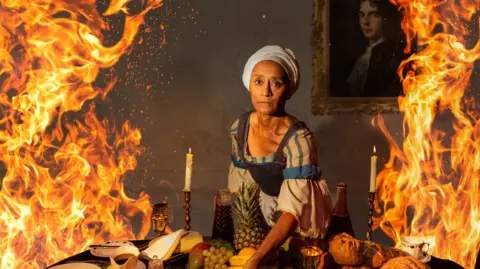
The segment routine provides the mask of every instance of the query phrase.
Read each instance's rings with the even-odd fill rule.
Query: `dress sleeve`
[[[236,120],[232,125],[230,134],[231,134],[232,147],[231,162],[229,170],[228,179],[228,187],[231,192],[236,192],[239,188],[243,182],[250,184],[254,182],[251,176],[240,157],[238,147],[237,138],[238,124],[239,120]]]
[[[314,238],[323,238],[327,230],[332,210],[332,202],[326,181],[320,179],[321,173],[317,163],[317,156],[316,147],[312,132],[307,129],[300,129],[290,138],[284,150],[287,165],[283,172],[285,181],[282,184],[278,200],[278,211],[291,213],[298,220],[297,232],[304,236]]]

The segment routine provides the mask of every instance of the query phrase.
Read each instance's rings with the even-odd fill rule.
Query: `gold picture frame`
[[[313,115],[342,114],[365,114],[375,115],[379,113],[384,114],[394,114],[400,112],[398,105],[398,97],[329,97],[330,87],[329,75],[330,71],[330,29],[329,24],[330,6],[328,0],[313,0],[314,11],[312,20],[311,45],[313,52],[313,83],[311,95],[311,111]]]

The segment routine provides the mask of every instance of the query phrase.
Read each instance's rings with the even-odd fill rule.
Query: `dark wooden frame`
[[[310,41],[313,52],[313,82],[311,100],[311,111],[313,115],[340,114],[366,113],[373,115],[379,113],[386,114],[399,113],[398,102],[398,98],[376,97],[378,98],[360,98],[338,97],[329,97],[329,65],[330,61],[329,40],[330,33],[329,24],[329,17],[330,9],[328,0],[313,0],[314,11],[313,16],[311,39]]]

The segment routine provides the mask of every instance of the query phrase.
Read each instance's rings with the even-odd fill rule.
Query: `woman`
[[[261,190],[260,195],[261,209],[266,222],[272,228],[259,248],[244,268],[256,268],[266,254],[282,245],[292,231],[305,237],[319,239],[325,236],[332,208],[330,195],[326,182],[320,179],[321,174],[316,161],[316,149],[312,132],[304,124],[285,112],[285,102],[298,90],[299,80],[299,66],[292,51],[278,46],[266,46],[252,55],[245,65],[243,76],[243,83],[248,90],[255,110],[245,114],[238,120],[234,122],[231,129],[232,143],[232,161],[230,168],[228,181],[229,189],[235,193],[243,182],[258,184]]]

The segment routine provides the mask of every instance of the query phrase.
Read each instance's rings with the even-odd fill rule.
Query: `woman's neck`
[[[279,133],[279,130],[283,125],[285,118],[288,115],[284,112],[280,113],[275,114],[277,115],[266,115],[258,113],[256,113],[256,124],[261,134],[266,135],[276,134]]]

